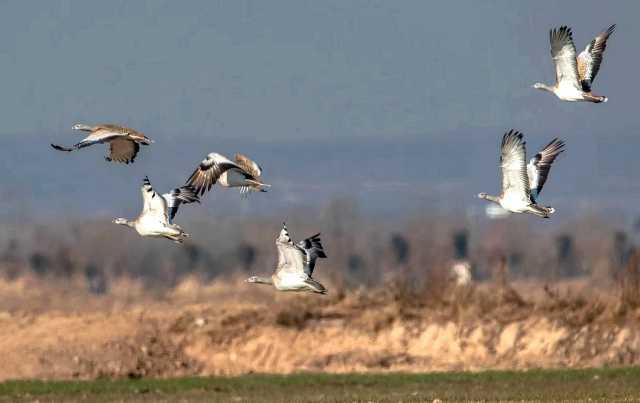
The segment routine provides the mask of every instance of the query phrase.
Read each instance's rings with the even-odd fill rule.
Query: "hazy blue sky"
[[[134,213],[139,207],[137,185],[145,174],[157,179],[161,188],[179,184],[207,152],[216,150],[229,154],[240,150],[261,160],[268,180],[279,185],[269,196],[248,203],[277,208],[349,192],[367,202],[416,206],[439,200],[450,206],[449,199],[497,189],[496,147],[503,130],[513,127],[523,130],[536,149],[555,136],[566,138],[569,150],[556,168],[544,196],[571,205],[575,193],[597,201],[604,186],[623,191],[626,208],[640,201],[640,186],[626,183],[638,170],[638,87],[640,2],[632,1],[265,1],[77,1],[0,1],[0,109],[2,113],[0,163],[5,176],[0,181],[6,192],[0,201],[48,199],[50,207],[71,209],[99,199],[99,210],[111,215],[126,206]],[[579,51],[598,32],[614,22],[619,26],[611,39],[593,92],[609,96],[607,105],[561,103],[549,94],[529,88],[535,81],[552,82],[555,78],[549,53],[548,30],[556,25],[571,25]],[[158,142],[144,151],[134,166],[116,167],[103,161],[103,146],[73,155],[57,154],[47,146],[51,142],[72,144],[78,138],[69,128],[75,122],[116,122],[138,128]],[[471,198],[452,203],[458,207],[479,202]],[[215,196],[235,202],[236,194]],[[407,194],[396,201],[399,190]]]

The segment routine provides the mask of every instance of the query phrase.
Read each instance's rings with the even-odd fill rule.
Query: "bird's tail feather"
[[[309,278],[304,280],[304,281],[310,288],[313,292],[321,294],[325,294],[327,293],[327,289],[320,283],[316,281],[311,278]]]
[[[541,206],[536,204],[533,204],[529,207],[531,208],[530,212],[533,214],[543,218],[550,218],[550,214],[551,216],[555,211],[556,210],[552,207],[548,206]]]

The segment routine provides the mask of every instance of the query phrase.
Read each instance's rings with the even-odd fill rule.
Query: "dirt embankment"
[[[18,310],[0,312],[0,379],[33,378],[78,378],[201,375],[258,372],[285,373],[299,371],[327,371],[332,372],[470,370],[493,368],[574,367],[640,365],[640,310],[622,306],[612,299],[561,296],[550,291],[538,298],[523,298],[511,288],[455,290],[450,297],[434,302],[426,298],[385,290],[334,295],[328,298],[311,295],[278,294],[261,289],[258,298],[254,294],[238,295],[218,303],[186,301],[179,292],[164,299],[98,309],[37,310],[33,312]],[[210,302],[222,297],[215,293],[206,297]]]

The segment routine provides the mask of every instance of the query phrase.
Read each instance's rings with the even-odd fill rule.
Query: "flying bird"
[[[182,243],[184,239],[189,236],[180,226],[172,222],[181,204],[199,203],[199,199],[194,189],[190,186],[183,186],[172,190],[168,193],[161,195],[155,192],[148,178],[149,177],[145,177],[141,188],[141,192],[143,200],[143,209],[139,216],[133,221],[123,218],[117,218],[112,221],[116,224],[125,225],[134,228],[142,237],[161,237],[166,238],[178,243]]]
[[[327,258],[321,242],[319,233],[294,244],[287,230],[286,223],[283,227],[276,241],[276,245],[278,250],[278,263],[275,272],[269,277],[252,276],[245,281],[249,283],[270,284],[280,291],[306,291],[323,294],[327,293],[326,288],[320,283],[312,278],[317,258]]]
[[[563,152],[565,143],[559,139],[554,139],[532,158],[527,165],[526,160],[526,143],[523,139],[523,134],[513,129],[504,134],[501,145],[500,161],[502,174],[502,193],[498,196],[492,196],[485,193],[479,193],[478,197],[498,204],[505,210],[516,213],[528,213],[547,218],[555,212],[554,208],[537,204],[537,200],[548,177],[551,166],[559,154]]]
[[[261,181],[262,168],[258,164],[242,154],[235,154],[235,161],[232,161],[220,154],[216,153],[210,153],[199,165],[187,181],[187,185],[193,186],[197,194],[201,195],[210,190],[213,185],[217,183],[225,187],[239,187],[242,196],[246,197],[249,192],[254,191],[266,192],[271,185],[266,184]]]
[[[54,144],[50,144],[56,150],[69,152],[87,147],[95,144],[104,143],[108,143],[109,147],[109,152],[105,159],[110,161],[128,164],[133,163],[139,151],[141,145],[149,145],[154,142],[143,134],[133,129],[111,124],[105,124],[93,126],[78,123],[72,126],[73,130],[89,132],[91,133],[78,143],[70,147],[66,147]]]
[[[616,25],[614,24],[596,36],[576,58],[576,49],[573,41],[571,28],[564,26],[550,31],[551,54],[555,65],[556,73],[556,82],[552,87],[542,83],[535,83],[532,87],[554,93],[560,100],[575,102],[580,101],[597,103],[607,102],[608,98],[604,96],[594,95],[591,87],[599,71],[608,39],[615,29]]]

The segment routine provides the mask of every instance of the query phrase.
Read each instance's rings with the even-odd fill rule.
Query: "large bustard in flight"
[[[560,99],[566,101],[581,101],[598,103],[607,101],[607,97],[592,94],[591,88],[600,68],[608,39],[615,29],[615,24],[596,36],[577,57],[571,29],[565,26],[550,31],[551,52],[556,72],[556,82],[552,87],[542,83],[535,83],[532,87],[554,93]]]
[[[270,284],[280,291],[308,291],[322,294],[326,294],[327,290],[322,284],[312,278],[316,260],[318,258],[327,258],[321,242],[319,233],[294,244],[289,234],[285,223],[283,227],[276,241],[276,245],[278,250],[278,261],[276,271],[269,277],[252,276],[245,281],[251,283]]]
[[[134,129],[111,124],[103,124],[94,126],[78,123],[71,127],[74,130],[89,132],[91,133],[78,143],[70,147],[66,147],[54,144],[50,144],[56,150],[69,152],[90,146],[95,144],[104,143],[109,143],[109,152],[105,159],[110,161],[129,164],[133,163],[141,145],[149,145],[154,141]]]
[[[528,213],[547,218],[556,210],[551,207],[541,206],[536,202],[547,179],[552,164],[558,155],[564,151],[564,142],[557,139],[554,139],[532,158],[527,165],[526,160],[526,143],[523,139],[523,134],[513,129],[504,134],[502,139],[500,160],[502,176],[502,193],[498,196],[492,196],[481,192],[478,197],[498,204],[507,211],[518,213]]]
[[[161,195],[154,190],[148,178],[145,176],[141,190],[143,201],[143,209],[139,216],[133,221],[123,218],[115,218],[112,223],[128,226],[134,228],[142,237],[163,237],[174,241],[178,243],[182,243],[185,237],[190,237],[180,226],[172,222],[181,204],[186,204],[200,201],[194,189],[190,186],[185,186],[173,189],[168,193]]]
[[[262,168],[258,164],[242,154],[235,154],[235,161],[232,161],[220,154],[216,153],[210,153],[198,166],[187,181],[187,185],[193,186],[197,194],[201,195],[210,190],[213,185],[217,183],[225,187],[239,187],[242,196],[245,197],[251,191],[256,191],[265,192],[270,185],[266,184],[261,181]]]

